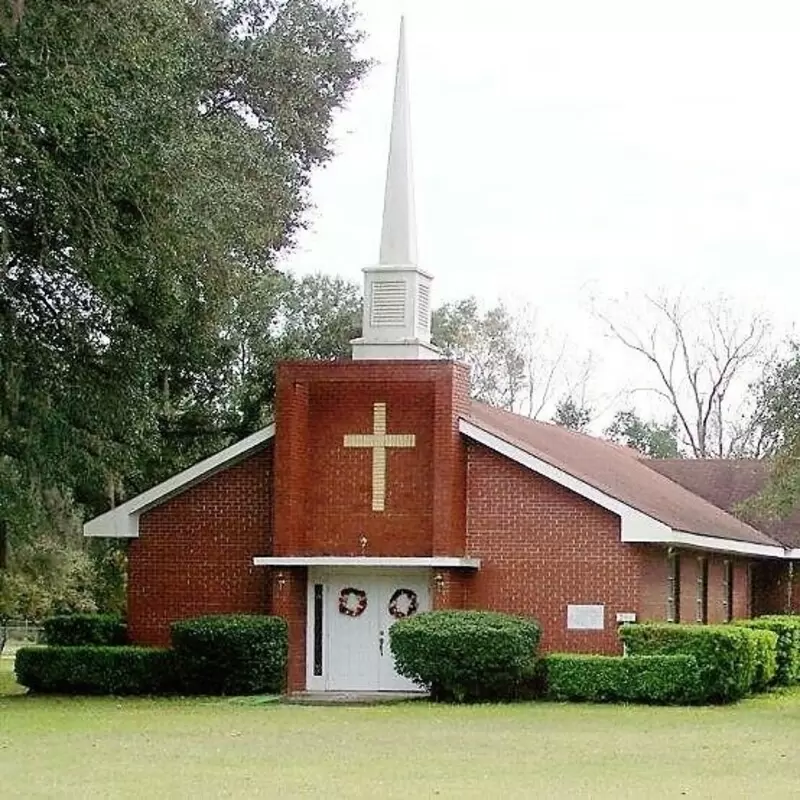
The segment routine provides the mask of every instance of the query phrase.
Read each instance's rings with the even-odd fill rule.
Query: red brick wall
[[[697,607],[699,557],[705,557],[708,562],[708,595],[707,618],[709,624],[723,623],[726,618],[724,580],[723,582],[725,554],[677,549],[680,559],[680,623],[696,623]],[[658,546],[636,548],[641,551],[641,586],[639,614],[640,621],[665,621],[667,612],[668,574],[667,548]],[[748,560],[733,557],[733,578],[734,584],[733,615],[736,619],[750,616],[749,600]]]
[[[443,361],[359,361],[355,362],[292,362],[279,364],[276,399],[276,449],[274,539],[274,555],[427,556],[434,554],[460,555],[464,553],[465,485],[465,454],[458,428],[458,416],[468,410],[468,374],[465,366]],[[305,571],[286,570],[280,588],[273,577],[274,611],[289,620],[290,657],[288,681],[290,690],[305,686]],[[387,433],[415,434],[414,448],[388,448],[386,511],[372,511],[372,450],[342,447],[345,434],[372,433],[374,403],[387,403]],[[449,605],[463,603],[465,591],[462,577],[444,575],[439,587],[439,600]]]
[[[471,582],[470,606],[533,615],[543,626],[542,650],[620,653],[615,621],[616,613],[635,611],[639,603],[640,565],[636,548],[620,543],[619,517],[548,480],[481,446],[468,445],[467,553],[482,560],[481,568]],[[567,604],[605,604],[605,631],[567,631],[566,624]]]
[[[264,613],[268,610],[267,570],[252,565],[252,556],[268,554],[271,547],[271,479],[273,451],[270,444],[266,449],[186,490],[141,516],[139,538],[131,542],[128,554],[128,620],[130,636],[136,644],[163,645],[169,644],[169,625],[173,620],[211,613]]]
[[[800,562],[794,562],[794,567],[789,566],[792,562],[772,560],[765,560],[754,563],[753,576],[754,615],[787,613],[800,614]]]
[[[431,554],[433,535],[433,453],[434,385],[430,382],[388,383],[383,381],[364,385],[329,383],[311,384],[309,407],[309,491],[307,497],[308,540],[310,551],[323,554],[422,556]],[[387,433],[415,434],[414,448],[388,448],[386,455],[386,511],[372,511],[372,448],[343,448],[344,435],[356,433],[370,434],[373,426],[373,406],[374,402],[387,402]],[[363,551],[359,542],[363,535],[368,542]]]
[[[640,560],[640,598],[637,610],[637,619],[642,622],[651,621],[665,621],[667,614],[667,593],[668,581],[666,548],[655,546],[638,545],[635,547]]]
[[[275,554],[405,556],[428,556],[433,553],[462,554],[464,547],[465,458],[458,431],[458,417],[468,406],[468,375],[464,366],[448,362],[359,361],[355,362],[290,362],[279,365],[276,405],[277,440],[275,498]],[[344,435],[372,432],[374,403],[387,403],[387,433],[415,434],[414,448],[388,448],[386,511],[371,511],[372,451],[368,448],[344,448]]]
[[[307,609],[307,568],[298,567],[289,569],[272,569],[272,613],[286,620],[288,629],[288,645],[287,688],[289,692],[306,689],[306,635]]]

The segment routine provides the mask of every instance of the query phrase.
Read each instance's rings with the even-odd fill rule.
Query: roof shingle
[[[735,517],[674,480],[653,469],[631,449],[552,424],[533,420],[474,401],[468,419],[471,423],[622,502],[646,514],[678,531],[757,544],[776,546],[780,542]]]

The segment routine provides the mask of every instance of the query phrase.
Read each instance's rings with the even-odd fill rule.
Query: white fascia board
[[[85,523],[82,534],[87,537],[132,538],[138,537],[138,521],[140,515],[153,507],[162,503],[223,469],[245,458],[275,436],[275,425],[271,424],[249,436],[194,465],[111,510]]]
[[[631,539],[630,542],[655,543],[738,554],[777,558],[787,558],[790,551],[778,545],[766,545],[675,530],[669,528],[669,534],[663,539]]]
[[[800,559],[800,548],[790,548],[785,551],[785,558],[792,560],[796,560]]]
[[[461,419],[459,425],[461,433],[587,499],[619,516],[621,520],[621,541],[625,543],[658,543],[731,553],[779,558],[787,558],[789,552],[795,552],[795,557],[800,557],[800,548],[790,551],[778,545],[766,545],[675,530],[670,526],[608,495],[600,490],[465,420]]]
[[[669,526],[613,497],[581,480],[493,434],[462,418],[459,422],[459,429],[461,433],[537,473],[572,491],[620,517],[621,541],[662,541],[661,537],[665,537],[671,534],[673,530]]]
[[[481,559],[461,557],[381,557],[359,556],[352,557],[342,556],[258,556],[253,558],[253,566],[288,567],[306,566],[311,567],[348,567],[363,568],[367,567],[400,568],[452,568],[479,569]]]

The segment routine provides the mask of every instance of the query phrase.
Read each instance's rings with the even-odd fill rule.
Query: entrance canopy
[[[397,568],[453,568],[480,569],[480,559],[463,557],[442,556],[424,557],[386,557],[358,556],[354,557],[340,556],[257,556],[252,559],[255,566],[285,567],[293,567],[304,566],[308,567]]]

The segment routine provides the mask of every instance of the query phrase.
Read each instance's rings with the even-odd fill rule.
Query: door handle
[[[384,632],[385,631],[381,630],[379,636],[379,647],[380,655],[383,656],[384,654]]]

